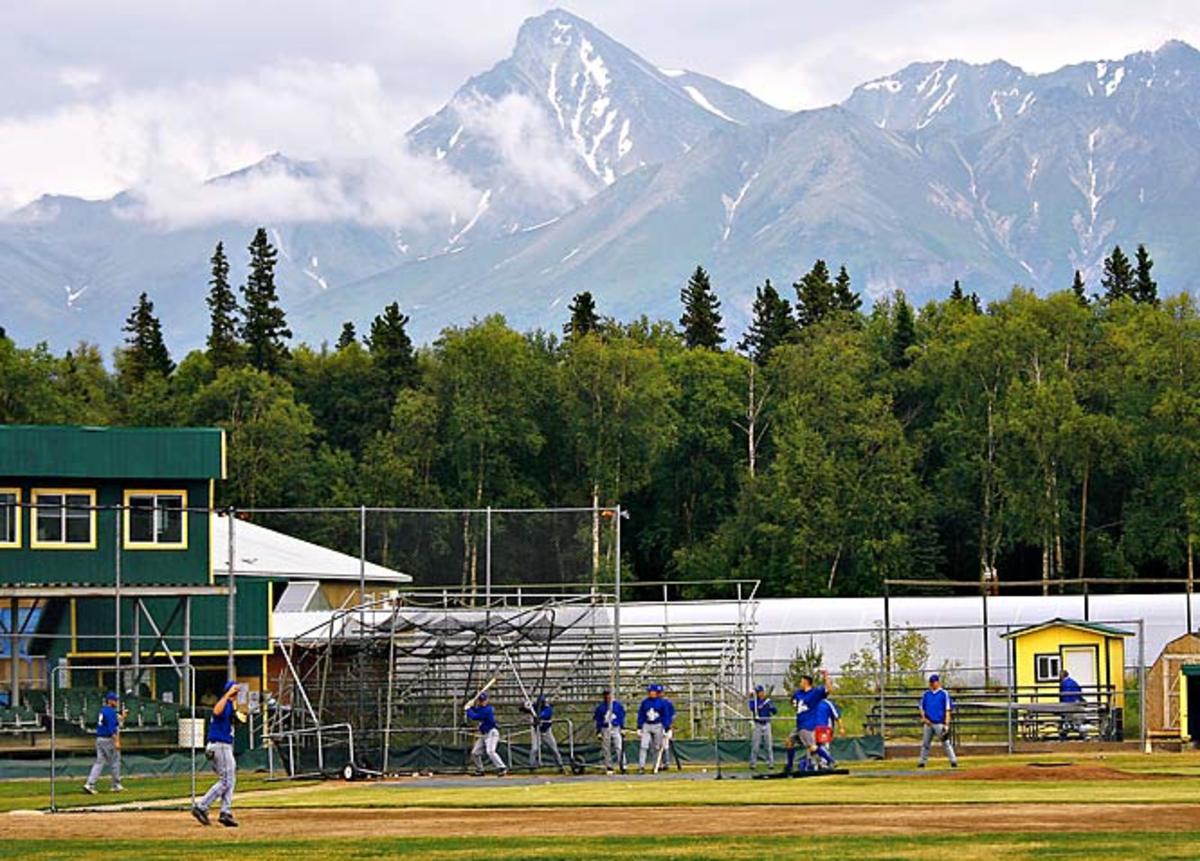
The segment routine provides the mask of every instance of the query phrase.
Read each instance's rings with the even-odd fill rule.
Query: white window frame
[[[11,495],[15,497],[12,511],[14,528],[12,541],[5,540],[3,535],[0,535],[0,549],[21,549],[23,536],[22,529],[23,524],[22,513],[22,492],[20,488],[12,487],[0,487],[0,495]]]
[[[1058,682],[1060,679],[1062,664],[1062,658],[1060,654],[1056,653],[1039,653],[1034,655],[1035,665],[1035,682],[1039,683]],[[1053,661],[1054,669],[1052,674],[1042,674],[1042,661]]]
[[[188,495],[186,490],[172,489],[129,489],[124,492],[123,518],[124,522],[123,547],[129,550],[186,550],[188,546]],[[136,497],[151,497],[154,501],[152,509],[155,522],[153,526],[153,538],[149,541],[134,541],[131,537],[131,502]],[[160,497],[175,497],[180,499],[181,527],[181,540],[177,542],[164,541],[159,539],[158,519],[161,511],[166,510],[159,507]]]
[[[30,541],[30,548],[35,549],[68,550],[91,550],[97,547],[96,489],[83,488],[34,488],[31,493],[32,510],[33,514]],[[66,521],[69,507],[66,503],[67,496],[86,496],[88,500],[88,508],[89,540],[85,542],[68,541]],[[60,511],[61,540],[53,541],[43,541],[38,538],[38,525],[40,512],[43,507],[48,508],[56,508]],[[45,506],[42,502],[42,497],[55,496],[62,497],[62,502],[55,506]]]

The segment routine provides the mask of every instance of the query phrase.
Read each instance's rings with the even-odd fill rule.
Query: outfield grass
[[[808,854],[793,838],[578,838],[568,842],[538,838],[464,839],[460,838],[284,840],[239,840],[232,844],[205,832],[192,842],[166,841],[45,841],[5,841],[5,851],[23,861],[74,861],[97,857],[119,858],[123,861],[193,859],[201,853],[244,856],[266,861],[320,858],[325,861],[406,857],[437,860],[486,858],[492,861],[579,859],[603,858],[609,861],[624,859],[717,859],[735,861]],[[994,861],[997,857],[1017,861],[1055,861],[1059,859],[1086,859],[1090,861],[1124,861],[1129,858],[1195,859],[1200,833],[1145,832],[1137,834],[981,834],[959,837],[819,837],[819,825],[809,850],[838,859],[927,859],[953,857],[957,861]]]

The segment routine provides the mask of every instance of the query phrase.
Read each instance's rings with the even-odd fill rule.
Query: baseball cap
[[[755,692],[764,692],[765,690],[764,686],[760,684],[755,686]]]
[[[238,685],[237,680],[228,680],[225,684],[223,688],[223,693],[226,693]]]
[[[929,680],[930,683],[940,681],[940,676],[936,673],[930,675]]]
[[[105,695],[104,699],[107,701],[110,700],[118,700],[118,696],[116,692],[112,691],[108,691]]]
[[[483,700],[487,700],[488,698],[488,694],[485,690],[478,695],[478,699],[482,701]]]

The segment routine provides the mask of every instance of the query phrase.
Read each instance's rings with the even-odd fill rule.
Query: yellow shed
[[[1132,632],[1091,622],[1058,618],[1009,632],[1002,636],[1010,642],[1012,664],[1015,669],[1015,699],[1019,702],[1058,702],[1061,671],[1065,669],[1081,686],[1084,696],[1090,700],[1107,702],[1111,708],[1123,708],[1125,638],[1132,636]]]

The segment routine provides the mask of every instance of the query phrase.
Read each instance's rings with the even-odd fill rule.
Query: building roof
[[[1082,630],[1107,636],[1124,637],[1134,636],[1132,632],[1105,625],[1087,621],[1055,618],[1044,622],[1026,626],[1006,633],[1001,636],[1006,639],[1017,637],[1053,627],[1064,627]]]
[[[218,428],[134,428],[34,425],[2,425],[0,429],[0,476],[25,477],[104,479],[109,478],[171,479],[220,479],[225,477],[224,431]]]
[[[359,582],[361,574],[365,573],[365,581],[372,583],[411,583],[412,576],[368,561],[360,572],[359,558],[240,519],[234,524],[234,576],[255,576],[305,580]],[[212,544],[211,563],[214,582],[221,583],[228,572],[229,520],[228,515],[220,514],[212,518]]]

